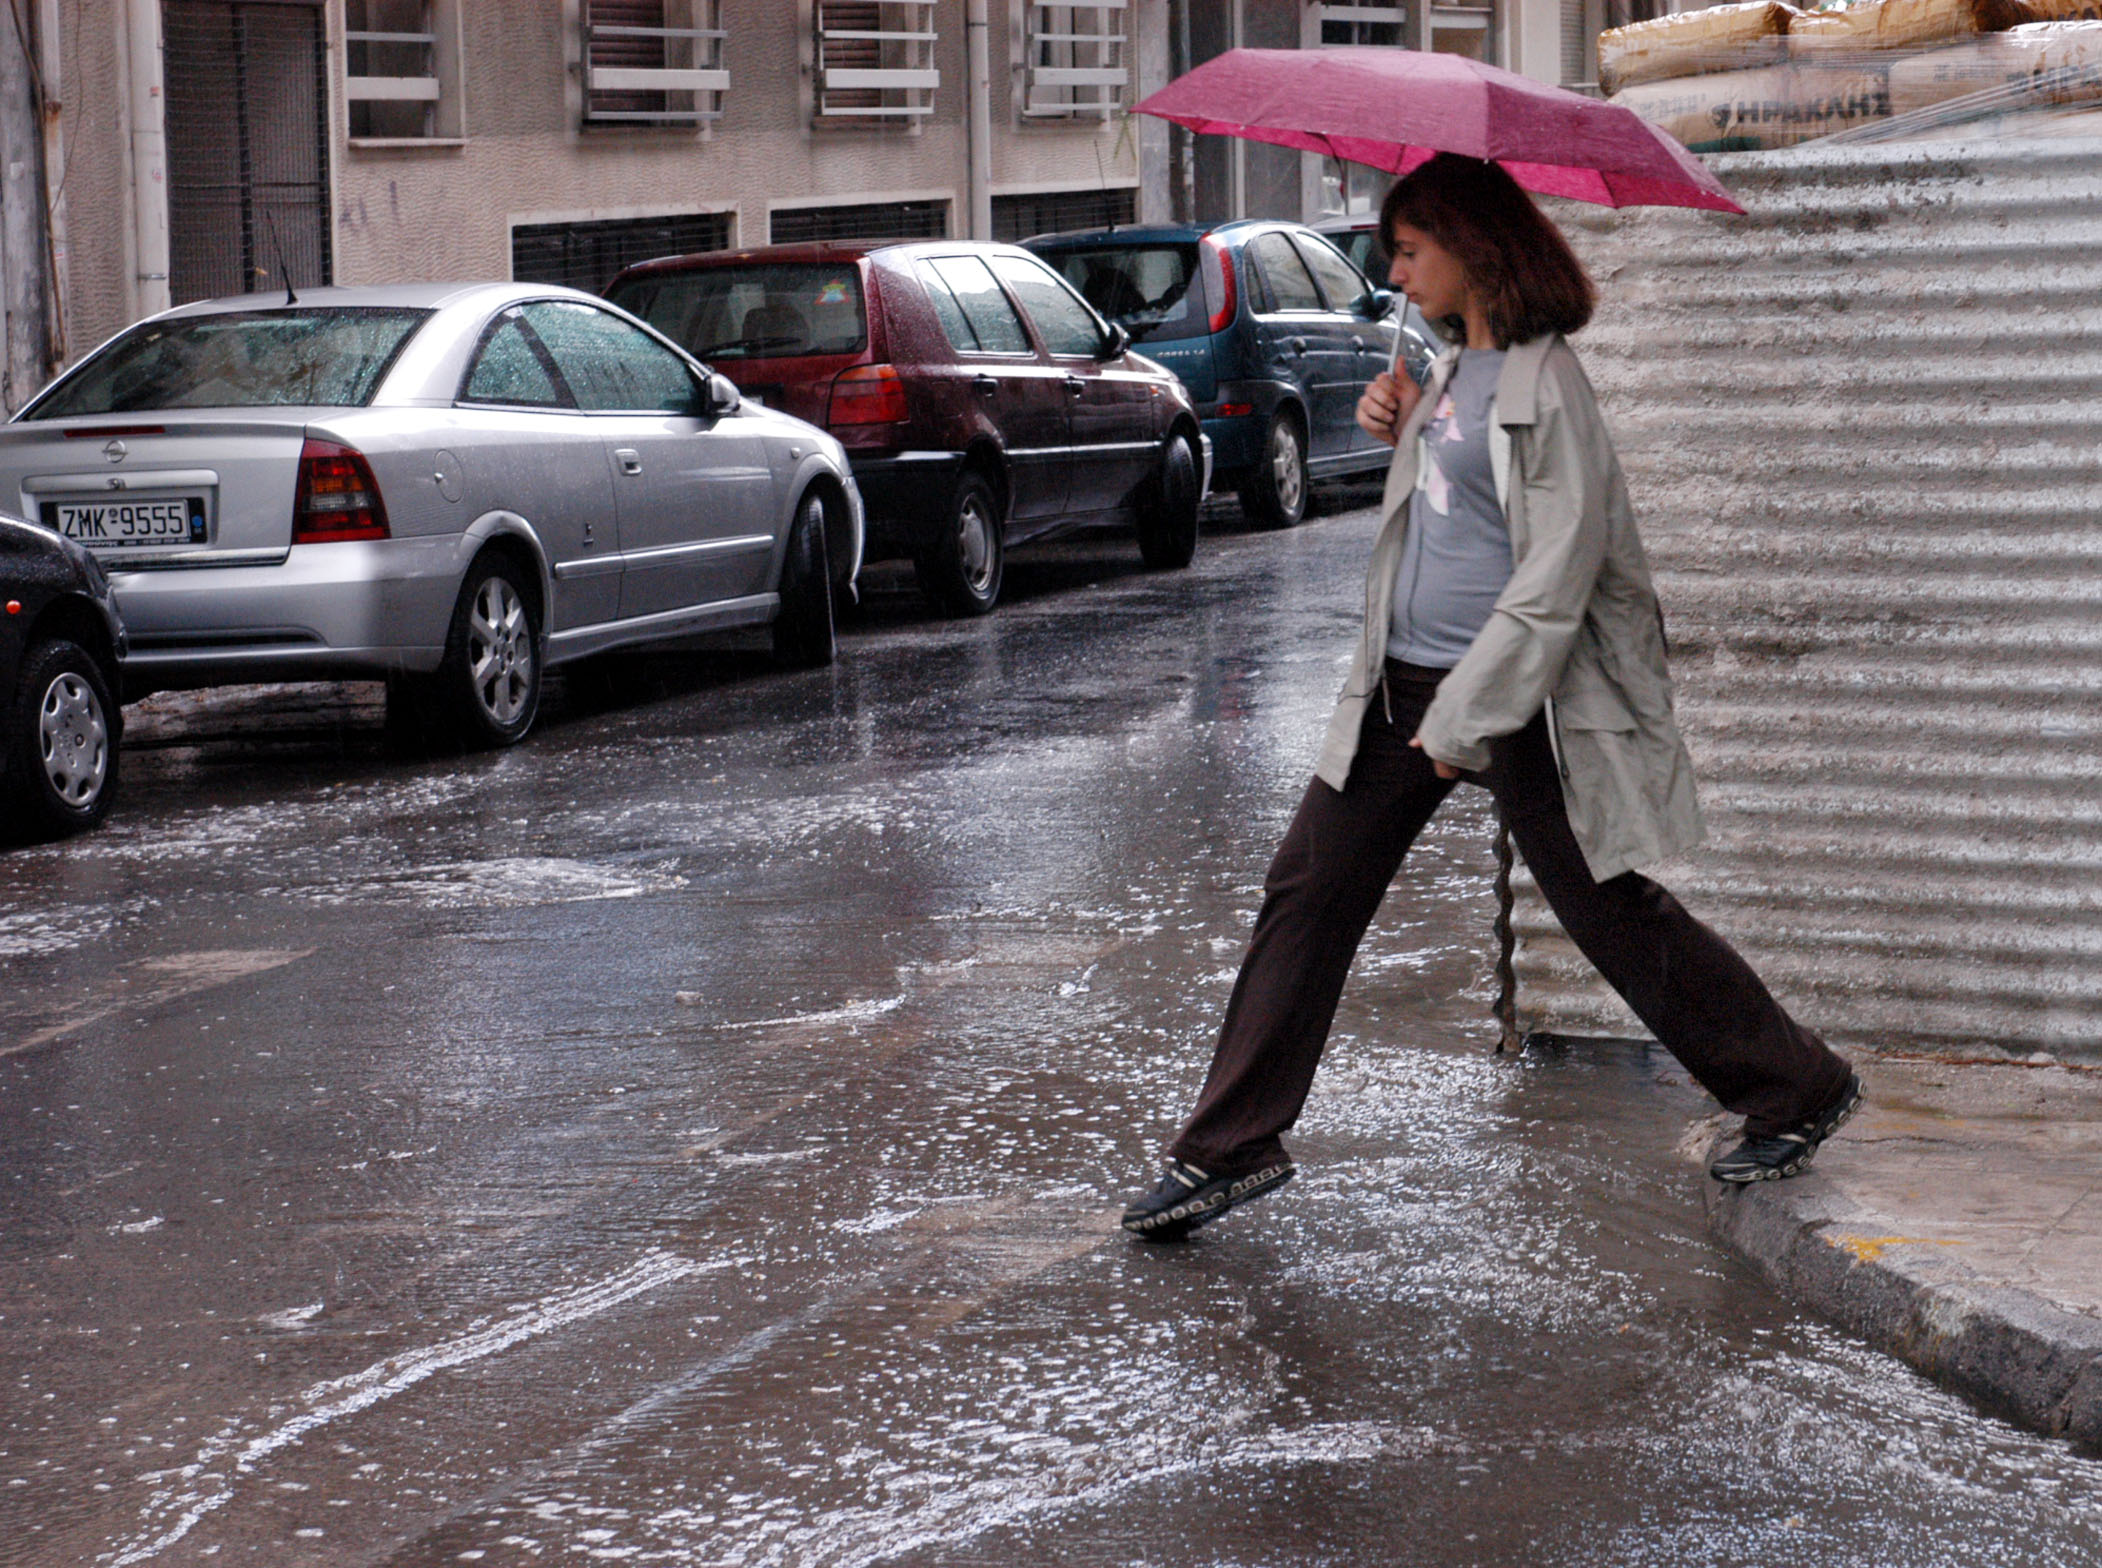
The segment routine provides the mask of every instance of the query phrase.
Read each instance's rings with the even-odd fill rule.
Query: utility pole
[[[987,0],[966,0],[967,73],[968,212],[966,220],[968,238],[987,241],[992,238],[991,207],[992,159],[990,104],[991,80],[988,7]]]

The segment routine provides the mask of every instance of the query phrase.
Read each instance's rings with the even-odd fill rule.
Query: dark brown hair
[[[1574,333],[1590,320],[1596,304],[1596,289],[1561,233],[1506,171],[1494,163],[1440,152],[1394,184],[1381,206],[1381,236],[1391,250],[1397,221],[1421,230],[1460,261],[1476,294],[1486,303],[1490,327],[1500,346],[1507,347],[1551,332]],[[1456,335],[1464,338],[1464,322]]]

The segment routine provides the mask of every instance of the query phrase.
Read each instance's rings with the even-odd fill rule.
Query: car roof
[[[492,305],[506,299],[565,297],[596,301],[596,296],[560,285],[509,281],[454,281],[379,285],[313,287],[293,290],[296,300],[288,302],[285,290],[277,289],[188,303],[163,314],[163,319],[245,311],[251,312],[300,307],[406,308],[436,310],[479,299]]]
[[[886,255],[955,254],[961,252],[1008,252],[1021,248],[1004,242],[940,238],[897,239],[893,238],[788,243],[665,257],[638,263],[623,270],[614,281],[670,273],[750,265],[819,265]]]
[[[1024,243],[1031,248],[1060,249],[1109,243],[1139,245],[1189,242],[1212,235],[1230,239],[1270,229],[1310,230],[1314,226],[1287,218],[1240,218],[1208,224],[1122,225],[1096,229],[1060,232],[1034,236]]]

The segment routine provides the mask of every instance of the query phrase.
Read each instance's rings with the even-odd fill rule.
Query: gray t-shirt
[[[1445,669],[1457,665],[1487,621],[1514,568],[1507,523],[1496,488],[1489,446],[1489,416],[1505,356],[1502,350],[1464,349],[1435,411],[1423,430],[1425,458],[1412,499],[1408,531],[1396,576],[1393,615],[1386,653],[1414,665]]]

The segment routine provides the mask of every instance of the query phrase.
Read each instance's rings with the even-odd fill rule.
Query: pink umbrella
[[[1625,108],[1579,95],[1458,55],[1371,46],[1342,46],[1297,50],[1233,49],[1201,65],[1134,106],[1198,132],[1239,136],[1404,173],[1441,151],[1494,160],[1529,190],[1608,206],[1657,205],[1744,212],[1711,173],[1678,142]]]

